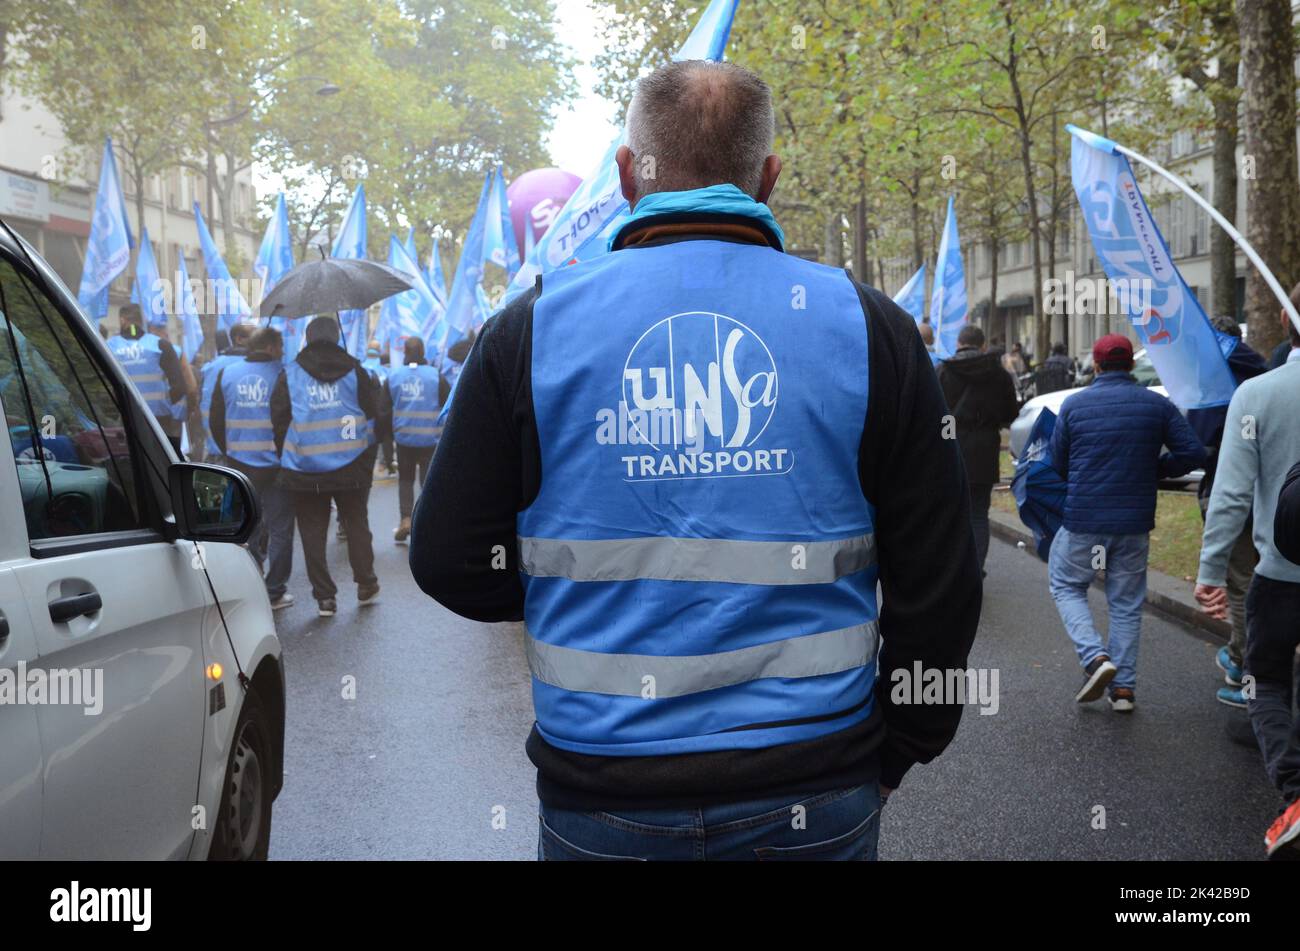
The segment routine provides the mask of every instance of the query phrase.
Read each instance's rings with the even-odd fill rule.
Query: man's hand
[[[881,797],[882,805],[887,801],[889,797],[895,790],[880,783],[879,788],[879,792]]]
[[[1226,621],[1228,613],[1228,599],[1225,587],[1202,584],[1197,584],[1194,593],[1196,599],[1204,613],[1213,618]]]

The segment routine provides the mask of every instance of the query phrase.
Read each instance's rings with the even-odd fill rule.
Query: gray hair
[[[638,197],[656,192],[683,190],[730,183],[752,197],[760,189],[763,164],[772,149],[775,121],[770,89],[756,73],[734,64],[695,60],[668,63],[639,81],[627,118],[627,144],[633,155]]]

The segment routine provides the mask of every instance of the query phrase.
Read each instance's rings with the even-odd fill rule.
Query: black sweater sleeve
[[[222,386],[223,382],[224,367],[219,372],[215,381],[210,404],[208,422],[210,435],[222,454],[226,454],[225,399]]]
[[[287,431],[292,421],[292,405],[289,392],[286,373],[282,370],[279,374],[272,391],[270,403],[273,431],[277,454],[282,453]]]
[[[520,620],[523,616],[523,589],[519,575],[516,515],[535,498],[541,482],[540,450],[532,403],[530,374],[532,305],[537,295],[537,288],[518,296],[484,326],[463,365],[441,439],[413,514],[409,561],[414,578],[423,591],[457,614],[478,621]]]
[[[914,762],[927,762],[943,751],[954,735],[964,708],[959,704],[895,704],[891,698],[895,670],[913,676],[913,664],[942,671],[964,668],[977,629],[982,599],[982,585],[971,527],[967,484],[956,441],[943,438],[947,405],[913,319],[877,290],[860,287],[869,333],[869,412],[858,464],[863,491],[876,510],[876,537],[882,595],[880,619],[882,644],[876,700],[886,719],[881,782],[894,787]]]

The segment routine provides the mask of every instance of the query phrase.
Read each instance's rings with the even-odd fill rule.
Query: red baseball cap
[[[1133,357],[1133,350],[1131,342],[1127,337],[1121,334],[1107,334],[1098,339],[1095,343],[1093,349],[1093,360],[1096,367],[1100,368],[1103,363],[1115,360],[1122,360],[1132,363]]]

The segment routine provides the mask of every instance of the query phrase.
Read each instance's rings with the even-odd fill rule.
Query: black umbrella
[[[322,313],[364,309],[378,301],[410,289],[415,285],[413,279],[404,273],[388,266],[368,260],[327,258],[301,263],[285,274],[260,304],[260,316],[296,318]]]

